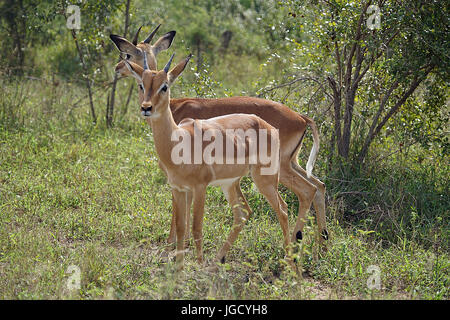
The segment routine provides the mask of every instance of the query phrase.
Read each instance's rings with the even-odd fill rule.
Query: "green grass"
[[[55,93],[56,98],[51,106],[42,101],[51,96],[51,89],[28,82],[23,93],[15,93],[14,86],[5,86],[0,116],[0,298],[7,299],[329,299],[448,299],[450,266],[447,239],[433,242],[434,246],[424,245],[405,228],[405,234],[397,232],[397,241],[385,241],[381,230],[363,229],[364,224],[349,222],[345,216],[348,210],[331,187],[327,211],[330,239],[327,253],[319,257],[313,220],[307,224],[301,249],[304,274],[301,280],[287,268],[282,245],[282,232],[275,215],[261,195],[255,192],[248,178],[241,183],[254,213],[230,251],[226,262],[217,273],[210,273],[196,265],[192,242],[186,257],[185,270],[177,277],[172,259],[173,252],[166,258],[166,245],[171,219],[171,193],[163,173],[159,170],[150,130],[133,112],[110,131],[100,125],[92,126],[85,108],[76,108],[68,114],[67,101],[84,94],[76,88]],[[231,211],[219,189],[210,187],[207,196],[204,232],[205,257],[209,264],[231,230],[232,216]],[[369,289],[366,282],[371,275],[367,270],[372,264],[380,267],[381,289]],[[79,290],[69,290],[67,284],[71,275],[66,272],[70,266],[79,267],[82,285]],[[292,195],[282,188],[282,193],[289,205],[291,230],[295,222],[297,205]],[[10,107],[15,95],[26,99],[16,108]],[[447,235],[442,232],[437,234],[440,238]]]

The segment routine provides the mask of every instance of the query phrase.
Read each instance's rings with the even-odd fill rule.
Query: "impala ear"
[[[140,50],[133,44],[126,39],[122,37],[117,35],[112,34],[111,33],[110,38],[116,46],[120,52],[128,54],[132,56],[141,56],[142,54]]]
[[[171,45],[176,34],[176,31],[171,31],[160,37],[152,47],[153,52],[155,56],[162,51],[167,50]]]
[[[125,64],[125,65],[131,73],[132,76],[140,83],[142,82],[143,68],[142,68],[138,65],[132,62],[125,60],[123,60]]]
[[[189,54],[189,55],[175,66],[168,74],[169,85],[171,85],[178,77],[184,70],[187,64],[191,58],[193,54]]]

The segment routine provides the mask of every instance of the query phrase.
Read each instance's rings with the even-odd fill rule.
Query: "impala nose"
[[[122,72],[126,69],[124,61],[120,61],[116,66],[115,68],[115,72],[118,76],[122,77]]]
[[[145,117],[151,116],[152,108],[152,106],[148,106],[148,107],[141,106],[141,115]]]

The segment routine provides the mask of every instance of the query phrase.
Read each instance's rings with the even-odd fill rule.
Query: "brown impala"
[[[177,242],[176,258],[178,269],[182,268],[184,257],[184,243],[187,217],[193,200],[193,235],[199,263],[203,263],[202,242],[202,229],[206,191],[207,185],[216,185],[221,187],[233,211],[234,221],[232,230],[227,240],[217,255],[216,260],[224,262],[227,253],[250,216],[251,211],[240,189],[239,183],[242,177],[250,172],[255,184],[276,212],[282,228],[284,239],[284,245],[289,257],[289,232],[287,212],[283,208],[282,199],[278,192],[279,162],[280,149],[278,131],[264,120],[254,115],[244,114],[231,114],[203,120],[184,119],[177,125],[169,108],[170,96],[170,88],[178,76],[182,73],[191,57],[190,55],[169,71],[173,56],[162,71],[150,70],[144,53],[144,69],[132,62],[124,61],[126,66],[142,87],[143,97],[141,104],[142,115],[152,127],[156,150],[159,158],[159,164],[165,173],[172,188],[176,218],[176,228]],[[202,157],[197,162],[189,156],[179,164],[174,151],[180,143],[174,136],[183,136],[181,144],[187,148],[183,152],[183,157],[187,153],[196,155],[196,139],[199,134],[203,136],[207,134],[214,138],[214,161],[207,161],[204,155],[208,153],[209,145],[201,138],[197,149]],[[238,140],[235,133],[239,131],[249,134]],[[267,158],[267,149],[270,149],[270,158]],[[212,156],[212,149],[208,154]],[[240,148],[242,153],[237,152]]]
[[[319,149],[319,134],[315,122],[311,119],[295,112],[283,104],[268,100],[251,97],[230,97],[215,99],[189,98],[180,98],[170,99],[169,106],[174,120],[178,125],[184,118],[204,119],[236,113],[257,115],[271,125],[279,130],[280,148],[280,182],[295,193],[299,201],[298,217],[292,236],[292,241],[301,240],[303,228],[306,221],[305,216],[313,202],[316,213],[320,243],[324,245],[323,240],[328,240],[328,233],[326,227],[325,204],[325,185],[318,179],[311,174]],[[144,51],[148,56],[148,63],[150,70],[157,67],[156,55],[161,51],[165,50],[170,46],[175,35],[175,31],[168,32],[156,41],[154,45],[150,45],[151,41],[159,26],[143,42],[137,43],[140,27],[132,43],[122,37],[115,35],[110,35],[111,39],[122,54],[124,54],[127,61],[135,63],[142,67],[143,63]],[[313,146],[305,170],[299,166],[297,158],[308,125],[311,129],[313,136]],[[115,70],[121,77],[134,76],[123,60],[116,65]],[[173,211],[171,228],[168,242],[174,244],[176,236],[175,231],[177,206],[173,205]],[[139,84],[139,94],[140,104],[143,100],[143,85]],[[283,210],[287,212],[287,205],[282,201]],[[189,226],[189,219],[185,220]]]

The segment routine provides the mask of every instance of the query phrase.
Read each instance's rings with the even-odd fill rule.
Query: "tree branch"
[[[113,84],[112,87],[111,94],[110,94],[106,108],[106,123],[108,127],[111,127],[113,124],[114,111],[115,101],[116,86],[117,84],[118,78],[117,74],[114,74]],[[127,35],[129,24],[129,16],[130,4],[131,0],[127,0],[125,13],[124,32],[124,37],[128,36]]]
[[[335,136],[338,146],[339,151],[341,147],[341,106],[340,91],[337,87],[336,81],[330,75],[327,79],[333,92],[334,110],[334,128],[335,126],[334,135]]]
[[[320,83],[317,79],[310,77],[303,77],[299,78],[296,78],[292,80],[285,83],[280,84],[272,87],[262,89],[262,91],[259,95],[258,93],[258,97],[262,97],[263,95],[264,94],[277,89],[290,86],[298,82],[303,81],[312,81],[316,82],[320,84]]]
[[[386,123],[399,109],[414,92],[423,80],[425,80],[430,72],[432,71],[435,66],[432,64],[427,66],[424,72],[420,77],[416,75],[414,79],[407,90],[403,94],[397,102],[388,112],[381,121],[376,127],[375,126],[379,118],[384,107],[387,103],[387,101],[392,92],[398,85],[398,80],[392,84],[390,88],[384,98],[376,115],[372,124],[371,128],[372,132],[371,134],[369,133],[362,149],[359,156],[359,160],[363,161],[368,152],[369,145],[373,140],[375,136],[379,134],[379,133]],[[376,128],[374,130],[372,127]]]
[[[339,91],[342,87],[342,65],[340,51],[339,46],[336,40],[334,41],[335,47],[335,54],[338,67],[338,75]]]
[[[376,60],[377,60],[382,56],[384,51],[382,50],[378,52],[378,53],[376,56],[372,55],[372,57],[367,65],[363,70],[359,76],[355,79],[354,78],[353,86],[357,86],[359,83]],[[387,47],[392,40],[399,34],[400,30],[398,30],[385,42],[387,43],[383,43],[382,46]]]
[[[394,90],[398,87],[399,83],[399,79],[393,83],[384,96],[381,102],[376,114],[373,119],[367,135],[363,146],[361,150],[360,155],[361,160],[362,160],[361,155],[364,158],[367,153],[367,152],[369,145],[373,139],[376,126],[381,115],[389,98]]]
[[[348,90],[350,86],[351,80],[351,74],[353,67],[352,63],[353,57],[357,48],[361,35],[362,24],[364,19],[364,16],[368,8],[371,3],[371,0],[369,0],[365,5],[363,8],[358,21],[353,45],[348,55],[346,64],[347,68],[344,80],[345,80],[345,84],[346,90]]]

